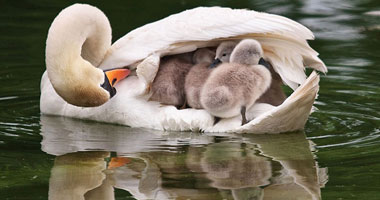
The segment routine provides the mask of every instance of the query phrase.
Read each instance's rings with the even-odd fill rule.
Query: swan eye
[[[222,57],[226,56],[226,53],[225,53],[221,55],[224,56]]]

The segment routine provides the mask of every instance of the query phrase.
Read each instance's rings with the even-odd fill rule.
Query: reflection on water
[[[106,168],[106,164],[104,160],[105,157],[109,156],[109,153],[103,152],[78,152],[56,157],[53,168],[51,170],[51,174],[49,184],[49,199],[59,200],[60,199],[70,199],[74,200],[79,199],[96,199],[110,199],[108,194],[113,194],[106,191],[110,190],[105,186],[109,181],[105,181],[106,177],[104,171]]]
[[[327,169],[319,168],[313,156],[311,142],[305,138],[304,133],[297,133],[278,135],[212,135],[181,132],[153,132],[149,130],[130,128],[105,124],[97,124],[60,117],[41,116],[42,132],[42,150],[56,156],[49,183],[49,199],[115,199],[115,189],[127,191],[136,199],[232,199],[236,200],[255,199],[261,200],[268,199],[320,199],[320,189],[327,181]]]

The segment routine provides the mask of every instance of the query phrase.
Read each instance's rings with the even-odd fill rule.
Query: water
[[[73,195],[65,198],[72,199],[77,195],[86,195],[86,200],[96,196],[102,199],[128,199],[170,196],[180,199],[318,199],[319,187],[322,199],[380,199],[380,147],[380,100],[379,73],[380,16],[365,14],[370,11],[380,10],[380,2],[374,0],[356,1],[275,1],[186,1],[173,2],[168,0],[158,2],[136,1],[107,3],[101,2],[90,2],[103,10],[110,19],[115,40],[134,28],[188,8],[204,5],[209,6],[218,5],[239,8],[248,8],[283,15],[300,22],[310,28],[316,34],[316,40],[309,43],[320,53],[321,58],[328,65],[329,73],[321,78],[319,97],[316,104],[319,110],[312,114],[303,132],[274,135],[218,135],[179,133],[168,133],[55,117],[41,116],[39,110],[39,82],[44,69],[44,50],[47,31],[51,22],[60,10],[75,2],[13,1],[0,1],[0,135],[0,199],[47,199],[49,194],[54,199],[58,199],[58,195]],[[124,165],[113,169],[105,169],[109,163]],[[121,158],[115,163],[115,157]]]

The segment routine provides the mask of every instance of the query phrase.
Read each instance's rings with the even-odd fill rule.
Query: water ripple
[[[326,148],[336,147],[343,146],[347,146],[359,148],[360,147],[369,146],[377,143],[380,141],[376,141],[380,138],[380,130],[378,129],[374,129],[370,135],[364,136],[350,140],[349,140],[346,142],[335,143],[326,145],[319,145],[315,147],[319,149]],[[359,133],[356,135],[360,135],[360,131]]]
[[[0,101],[9,100],[20,98],[17,96],[9,96],[7,97],[0,97]]]

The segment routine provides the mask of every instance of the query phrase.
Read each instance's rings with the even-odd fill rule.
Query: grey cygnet
[[[187,103],[190,107],[197,109],[201,109],[203,108],[200,103],[200,91],[212,70],[213,69],[209,67],[215,56],[215,52],[208,48],[201,48],[196,50],[193,56],[193,63],[195,64],[190,70],[186,77],[185,82],[185,92]]]
[[[184,88],[185,78],[191,67],[193,66],[192,61],[192,53],[186,53],[182,54],[163,57],[160,62],[159,69],[154,80],[152,84],[152,95],[150,98],[150,100],[159,102],[166,105],[173,105],[179,108],[185,106],[186,102]]]
[[[215,116],[223,118],[229,118],[242,114],[242,124],[248,123],[244,114],[269,87],[272,79],[270,71],[264,66],[258,64],[260,59],[263,55],[263,49],[258,41],[251,39],[244,39],[234,49],[230,58],[230,63],[224,63],[214,69],[205,83],[201,90],[200,98],[201,104],[208,112]]]

